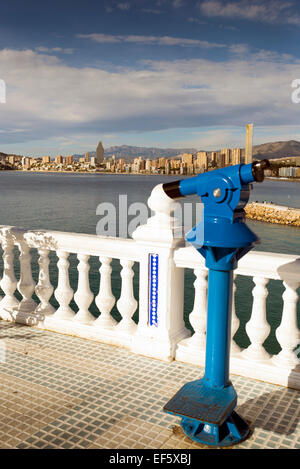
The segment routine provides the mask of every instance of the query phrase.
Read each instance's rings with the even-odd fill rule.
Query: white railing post
[[[74,311],[70,308],[69,303],[71,302],[74,293],[72,288],[70,287],[69,278],[69,274],[68,270],[69,266],[69,262],[68,259],[69,253],[64,251],[58,250],[57,255],[59,259],[57,263],[58,269],[58,284],[56,289],[54,293],[55,297],[59,304],[59,307],[55,313],[54,312],[53,318],[58,319],[68,320],[73,319],[75,315]]]
[[[17,308],[20,303],[14,295],[17,287],[17,280],[15,276],[14,269],[14,255],[13,251],[14,247],[14,242],[11,234],[9,229],[3,229],[0,234],[3,251],[3,276],[0,283],[0,286],[3,291],[5,295],[0,303],[0,317],[5,320],[12,320],[13,316],[13,310]]]
[[[111,263],[112,259],[104,256],[100,256],[99,259],[101,263],[100,272],[100,287],[99,292],[95,299],[95,302],[100,312],[99,317],[95,320],[94,325],[95,327],[99,327],[102,329],[112,329],[118,322],[112,317],[110,313],[115,303],[115,298],[112,293],[111,284],[111,274],[112,270]]]
[[[269,360],[270,356],[262,345],[270,332],[270,326],[266,318],[266,300],[268,293],[266,286],[269,280],[269,279],[262,277],[254,276],[253,279],[255,286],[252,292],[253,298],[252,314],[250,319],[246,326],[246,331],[251,343],[248,348],[243,351],[242,355],[249,360],[260,361]]]
[[[297,309],[298,295],[296,290],[299,286],[299,281],[284,281],[283,283],[285,290],[282,297],[283,299],[283,308],[281,324],[276,330],[276,337],[282,349],[280,353],[272,358],[272,362],[278,366],[292,367],[300,365],[299,359],[298,359],[294,350],[300,341],[300,333],[297,322]]]
[[[132,343],[132,351],[165,360],[174,360],[177,343],[190,335],[190,331],[186,329],[183,318],[184,278],[184,269],[177,268],[174,261],[174,249],[183,243],[182,238],[175,238],[176,227],[175,220],[171,215],[175,207],[174,201],[165,194],[161,184],[154,188],[147,202],[154,215],[148,219],[147,224],[138,227],[132,236],[143,251],[140,262],[139,319],[138,327]]]
[[[89,324],[93,323],[95,319],[93,315],[89,311],[89,307],[93,300],[94,296],[90,289],[89,280],[89,271],[90,267],[88,261],[90,256],[82,254],[78,254],[78,261],[79,259],[78,270],[79,273],[78,278],[78,287],[76,292],[74,296],[74,299],[80,310],[75,314],[74,320],[84,324]]]
[[[193,270],[197,278],[194,282],[195,296],[193,309],[189,316],[189,320],[194,330],[192,337],[182,340],[178,345],[176,353],[176,359],[180,361],[189,361],[196,364],[203,365],[205,362],[206,334],[207,312],[207,290],[208,286],[207,277],[207,271],[202,268],[197,268]]]
[[[49,272],[49,262],[50,264],[49,255],[49,249],[41,248],[38,251],[39,257],[38,261],[39,267],[39,275],[38,282],[35,289],[35,292],[40,301],[35,311],[37,313],[43,315],[51,315],[55,312],[55,308],[49,303],[51,297],[54,289],[50,281]]]
[[[122,267],[121,274],[122,283],[121,284],[121,294],[119,299],[117,302],[117,307],[121,315],[122,319],[116,327],[115,332],[125,337],[128,337],[128,344],[131,342],[133,334],[135,333],[137,327],[135,323],[132,319],[132,317],[137,307],[137,302],[134,297],[133,288],[133,279],[134,273],[132,269],[134,262],[129,260],[121,259],[120,263]]]
[[[20,278],[17,287],[23,298],[20,302],[18,308],[17,314],[18,316],[29,313],[33,314],[37,306],[36,302],[32,298],[36,285],[32,277],[31,266],[31,260],[30,249],[26,242],[22,239],[18,244],[20,252],[19,261],[20,259]]]

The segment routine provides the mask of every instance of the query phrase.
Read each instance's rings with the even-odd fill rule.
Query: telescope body
[[[195,194],[201,197],[204,207],[203,220],[186,235],[186,240],[193,245],[205,258],[209,270],[208,281],[206,354],[204,378],[185,384],[164,407],[165,412],[182,417],[181,426],[187,436],[200,443],[217,446],[230,446],[243,440],[249,435],[249,425],[234,411],[237,401],[237,394],[229,378],[233,273],[239,259],[247,253],[259,240],[246,224],[244,208],[248,201],[253,182],[262,182],[264,178],[264,170],[270,166],[268,160],[247,164],[241,164],[223,168],[171,183],[163,184],[163,189],[168,196],[175,199]]]

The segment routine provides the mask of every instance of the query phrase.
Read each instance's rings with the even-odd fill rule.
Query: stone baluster
[[[197,268],[194,271],[196,276],[196,280],[194,282],[195,293],[194,304],[193,309],[189,316],[189,320],[194,330],[194,333],[191,338],[185,339],[189,347],[195,347],[201,350],[205,351],[206,341],[206,333],[207,311],[207,271]]]
[[[300,344],[300,333],[297,322],[297,304],[298,298],[297,289],[300,283],[296,281],[284,281],[283,284],[285,288],[283,295],[283,308],[281,324],[277,329],[275,333],[278,341],[282,349],[280,353],[274,356],[272,360],[276,365],[287,367],[292,367],[300,364],[294,349]]]
[[[20,313],[33,313],[37,306],[36,302],[32,299],[32,295],[34,292],[36,284],[32,278],[31,265],[31,260],[30,249],[25,241],[20,241],[19,245],[20,255],[20,277],[19,281],[17,285],[19,291],[23,297],[20,303],[18,308]]]
[[[58,268],[58,284],[54,294],[60,306],[54,314],[53,317],[60,319],[69,320],[74,318],[75,314],[69,305],[74,293],[72,288],[70,287],[69,278],[69,273],[68,271],[69,263],[68,259],[69,253],[64,251],[58,250],[57,253],[59,259],[57,264]]]
[[[90,289],[89,278],[89,271],[90,267],[88,261],[90,256],[83,254],[78,254],[78,261],[79,259],[78,270],[79,274],[78,279],[78,287],[76,292],[74,296],[74,299],[80,310],[75,314],[74,320],[84,324],[89,324],[95,321],[94,316],[89,312],[89,308],[93,300],[94,296]]]
[[[235,302],[236,284],[235,285],[236,274],[234,274],[233,288],[232,295],[232,311],[231,332],[231,346],[230,344],[231,355],[235,355],[241,352],[241,348],[238,346],[233,338],[235,334],[239,328],[240,322],[236,314]]]
[[[48,302],[51,297],[54,289],[50,281],[49,272],[49,265],[50,261],[48,256],[49,254],[49,249],[42,248],[38,249],[39,259],[38,258],[39,270],[39,275],[38,282],[35,289],[35,292],[40,301],[35,311],[37,313],[44,315],[51,315],[55,312],[55,308]]]
[[[117,303],[117,307],[122,317],[121,321],[119,323],[116,327],[117,330],[130,335],[133,334],[136,329],[136,325],[132,319],[132,317],[137,307],[137,302],[134,297],[133,292],[133,279],[134,273],[132,268],[135,261],[121,259],[120,263],[122,267],[121,276],[122,282],[121,291],[121,295]]]
[[[0,303],[0,317],[5,320],[11,320],[13,311],[15,309],[19,306],[19,302],[14,295],[14,293],[17,287],[17,282],[14,271],[14,255],[13,251],[14,247],[14,243],[11,234],[6,230],[1,233],[2,246],[3,250],[3,276],[0,283],[0,286],[3,291],[5,295]]]
[[[110,313],[115,303],[115,298],[112,293],[111,286],[111,275],[112,269],[110,264],[111,264],[112,259],[104,256],[99,258],[101,263],[100,272],[100,286],[99,293],[95,300],[97,306],[100,312],[100,316],[94,321],[94,326],[99,327],[103,329],[112,329],[118,322],[114,319],[113,319]]]
[[[252,314],[250,320],[246,325],[246,330],[251,343],[249,347],[241,353],[247,359],[257,361],[265,360],[270,358],[270,356],[263,347],[263,343],[270,333],[270,326],[267,321],[266,316],[266,299],[268,292],[266,286],[269,280],[269,279],[255,276],[253,279],[255,286],[252,292],[253,298]]]

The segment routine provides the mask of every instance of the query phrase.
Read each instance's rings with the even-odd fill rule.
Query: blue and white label
[[[148,318],[150,326],[158,326],[158,284],[159,262],[159,258],[158,254],[149,254],[149,299]]]

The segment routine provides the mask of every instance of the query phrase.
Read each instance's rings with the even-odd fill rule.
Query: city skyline
[[[208,149],[244,147],[246,122],[254,122],[254,144],[282,140],[300,140],[299,122],[300,104],[291,102],[292,81],[298,77],[300,54],[298,48],[300,28],[300,5],[295,1],[201,0],[139,0],[96,2],[88,0],[83,4],[76,0],[72,2],[55,0],[50,4],[35,1],[23,2],[18,0],[1,6],[0,31],[0,79],[6,83],[6,103],[0,103],[0,150],[9,153],[55,156],[59,153],[69,154],[93,150],[100,135],[104,147],[124,144],[128,145],[181,148],[192,147]]]

